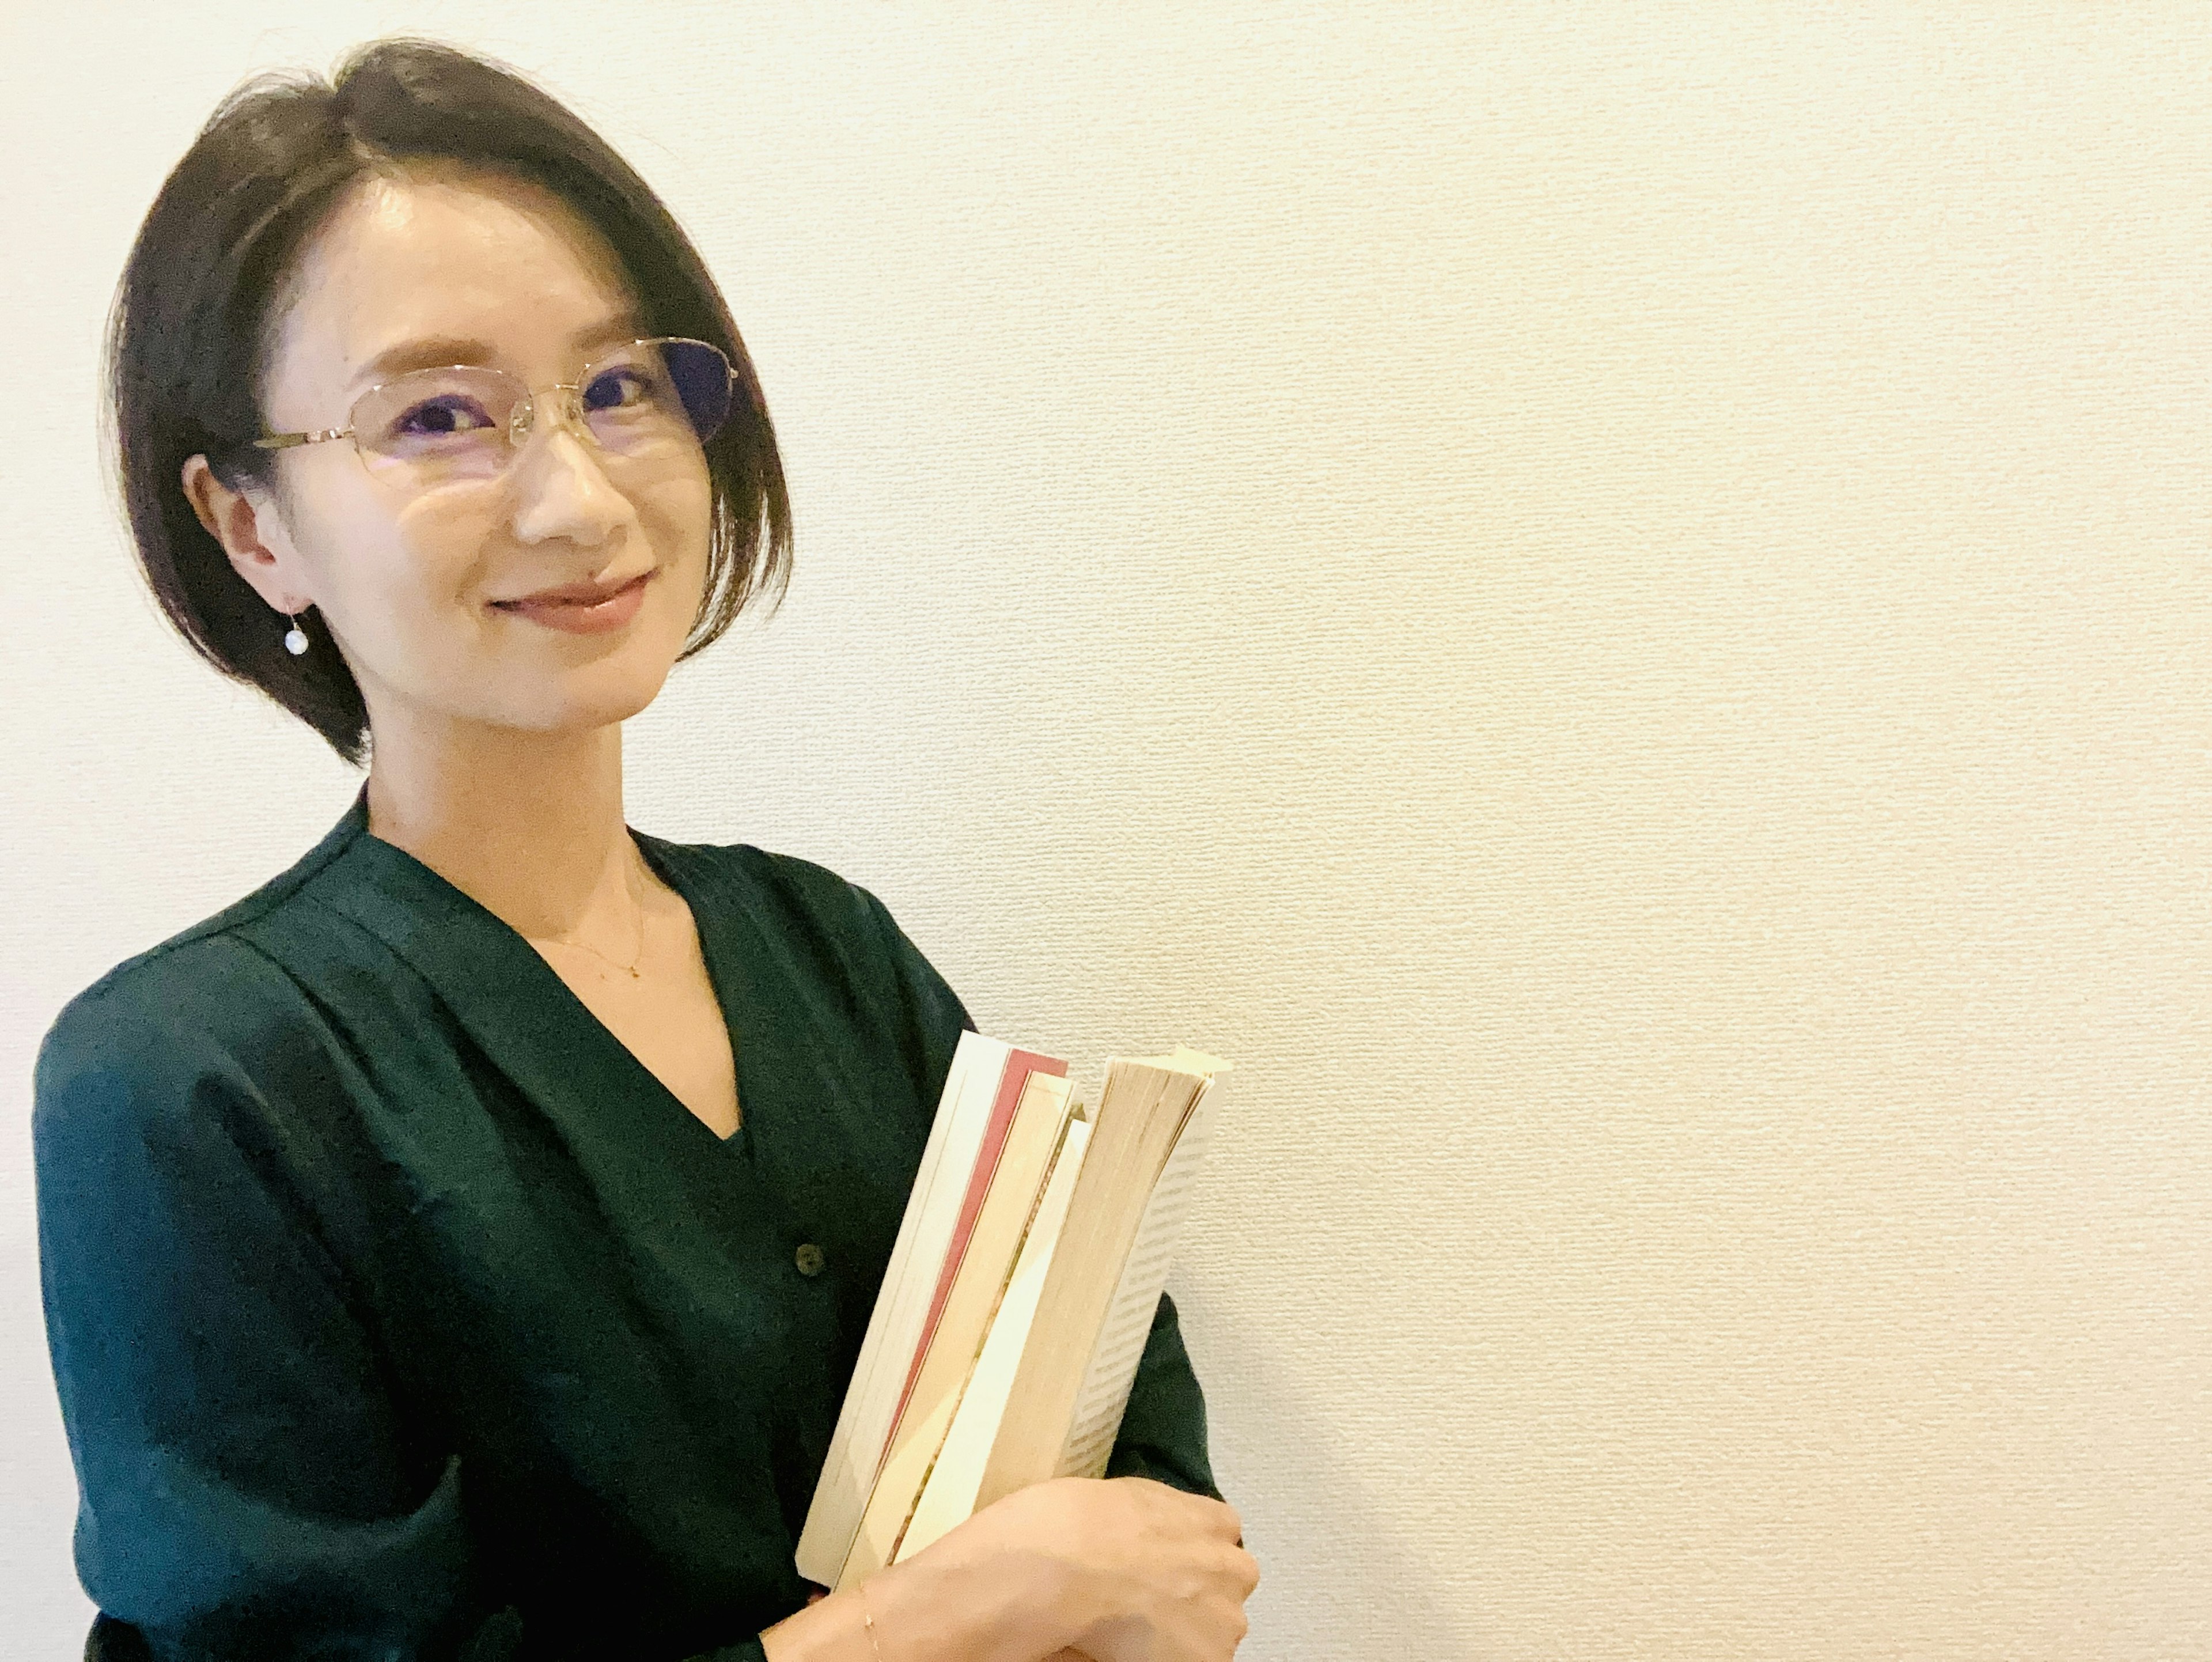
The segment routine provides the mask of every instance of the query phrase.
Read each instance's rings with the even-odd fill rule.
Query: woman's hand
[[[1021,1490],[978,1512],[917,1555],[880,1571],[860,1589],[810,1597],[807,1606],[762,1635],[770,1662],[1229,1662],[1248,1629],[1242,1605],[1260,1579],[1255,1561],[1241,1546],[1239,1518],[1232,1507],[1143,1478],[1056,1479]]]
[[[1242,1547],[1239,1514],[1225,1502],[1189,1495],[1147,1478],[1062,1478],[1033,1485],[985,1507],[910,1562],[918,1568],[939,1555],[947,1569],[997,1558],[1040,1594],[1042,1629],[1060,1649],[1048,1653],[1049,1662],[1229,1662],[1248,1629],[1243,1606],[1260,1579],[1256,1561]]]

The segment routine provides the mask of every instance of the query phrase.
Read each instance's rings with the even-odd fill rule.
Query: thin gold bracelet
[[[861,1606],[863,1627],[868,1636],[872,1653],[877,1662],[881,1662],[881,1656],[875,1633],[872,1616],[863,1584],[858,1590]]]

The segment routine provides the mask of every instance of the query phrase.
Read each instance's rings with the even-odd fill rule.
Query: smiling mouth
[[[647,570],[619,587],[592,599],[576,599],[525,597],[491,602],[495,608],[510,611],[562,610],[584,612],[611,605],[629,596],[653,574]]]

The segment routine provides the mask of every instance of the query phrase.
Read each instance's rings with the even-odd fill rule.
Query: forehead
[[[504,175],[449,169],[368,179],[347,192],[311,240],[278,301],[268,335],[267,373],[271,399],[331,390],[356,379],[370,362],[416,340],[482,342],[501,366],[532,375],[574,368],[561,360],[576,340],[635,324],[635,301],[605,240],[564,203],[540,186]]]

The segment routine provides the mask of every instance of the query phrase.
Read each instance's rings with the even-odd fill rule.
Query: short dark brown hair
[[[299,618],[315,649],[297,657],[283,649],[277,621],[199,521],[179,483],[184,462],[200,453],[228,487],[270,481],[271,454],[257,450],[270,312],[313,234],[349,186],[414,161],[455,161],[522,177],[551,192],[608,242],[634,290],[645,333],[707,339],[727,353],[739,376],[731,417],[706,446],[714,496],[706,601],[678,660],[711,645],[757,595],[781,599],[790,573],[791,510],[766,401],[724,298],[690,240],[644,180],[572,112],[510,69],[439,43],[391,38],[355,50],[328,81],[309,75],[267,75],[244,84],[223,101],[163,184],[131,249],[109,325],[108,374],[116,464],[141,565],[166,614],[193,648],[226,674],[258,687],[319,733],[349,764],[363,765],[368,715],[357,683],[312,610]]]

